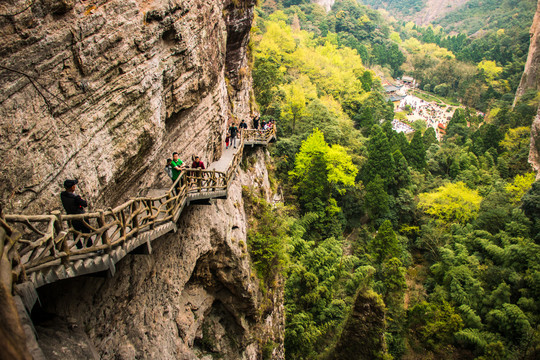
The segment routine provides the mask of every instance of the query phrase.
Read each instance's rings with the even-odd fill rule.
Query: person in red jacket
[[[205,169],[205,167],[204,163],[200,160],[199,156],[195,156],[194,161],[193,160],[191,168],[195,169],[199,168],[203,170]]]

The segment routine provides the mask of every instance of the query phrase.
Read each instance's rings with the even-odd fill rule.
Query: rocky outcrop
[[[384,335],[386,326],[385,317],[385,306],[380,296],[373,292],[365,289],[359,289],[354,302],[353,308],[348,318],[345,323],[343,330],[335,346],[323,359],[328,360],[353,359],[363,360],[386,359],[388,357]]]
[[[531,136],[529,157],[528,160],[532,167],[536,172],[536,180],[540,180],[540,107],[535,117],[531,126]]]
[[[330,11],[335,2],[335,0],[313,0],[312,2],[317,4],[323,7],[328,12]]]
[[[79,178],[81,191],[95,207],[113,206],[144,188],[160,184],[165,159],[175,150],[186,160],[196,153],[208,162],[219,157],[227,121],[231,116],[244,118],[249,114],[251,84],[246,53],[255,0],[218,1],[188,0],[95,0],[89,1],[55,0],[33,1],[11,0],[0,4],[0,89],[0,154],[3,160],[0,166],[0,192],[6,213],[38,213],[60,207],[58,198],[64,178]]]
[[[264,162],[264,153],[260,150],[256,155],[260,162],[249,172],[240,174],[230,189],[228,200],[217,200],[210,205],[192,205],[186,209],[178,224],[179,231],[154,241],[152,255],[129,255],[117,264],[117,274],[111,279],[91,277],[73,279],[39,288],[41,301],[47,312],[68,320],[79,329],[85,329],[91,343],[96,347],[101,359],[211,359],[213,355],[226,359],[258,359],[265,344],[274,344],[272,359],[284,359],[282,346],[284,327],[283,296],[279,287],[272,298],[264,297],[259,290],[259,281],[251,268],[246,239],[247,228],[242,196],[242,184],[269,188]],[[63,347],[48,345],[58,343],[57,332],[40,331],[38,335],[44,351],[50,348],[58,350]],[[64,348],[63,359],[70,359],[71,348],[65,344],[84,343],[75,331],[71,333],[62,330]],[[255,177],[264,180],[253,184]]]
[[[540,14],[540,0],[539,0],[536,13],[533,20],[533,23],[530,29],[530,44],[529,51],[523,74],[519,85],[516,92],[514,105],[520,97],[528,90],[540,90]]]
[[[514,101],[514,106],[520,97],[528,90],[540,90],[540,0],[538,1],[537,10],[530,31],[531,38],[528,57],[519,87],[518,87]],[[531,140],[529,156],[529,162],[537,174],[537,180],[540,180],[540,107],[537,114],[535,117],[531,126]]]

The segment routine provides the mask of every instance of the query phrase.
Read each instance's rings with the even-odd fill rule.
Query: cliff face
[[[325,8],[326,11],[329,12],[334,4],[335,2],[335,0],[312,0],[312,2],[317,4]]]
[[[516,95],[514,103],[528,90],[540,90],[540,0],[538,2],[537,9],[530,32],[531,38],[529,52],[523,75],[519,86],[516,92]],[[531,127],[531,141],[529,157],[529,162],[537,173],[537,180],[540,180],[540,107]]]
[[[28,9],[28,1],[12,0],[0,4],[0,66],[0,153],[3,159],[0,170],[0,190],[6,213],[22,212],[39,213],[46,209],[59,208],[58,197],[64,178],[79,178],[81,191],[95,207],[112,206],[143,188],[154,186],[161,181],[164,162],[176,150],[184,160],[197,153],[207,162],[219,157],[227,119],[232,116],[245,118],[249,114],[250,75],[246,53],[253,13],[254,0],[243,0],[218,2],[198,0],[98,0],[88,1],[58,0],[34,1]]]
[[[536,89],[536,90],[540,89],[540,16],[540,0],[538,0],[537,11],[534,17],[532,25],[530,29],[530,37],[531,35],[529,51],[523,75],[522,76],[520,84],[516,92],[516,100],[524,94],[527,90]]]
[[[169,186],[170,182],[163,171],[165,160],[176,150],[185,161],[196,154],[208,163],[220,157],[228,119],[247,118],[253,101],[247,50],[255,0],[206,1],[200,0],[47,0],[37,1],[9,0],[0,4],[0,150],[3,160],[0,166],[0,192],[6,213],[43,213],[60,208],[59,195],[64,178],[80,179],[80,191],[94,209],[118,205],[127,198],[147,189]],[[256,183],[269,189],[263,152],[259,151],[252,172],[242,172],[231,187],[228,200],[217,200],[210,205],[190,205],[180,217],[177,234],[169,234],[153,242],[151,255],[129,255],[117,264],[114,278],[82,277],[63,281],[40,288],[39,292],[46,317],[35,318],[41,348],[50,358],[155,359],[209,359],[215,354],[224,359],[258,359],[263,351],[273,359],[283,359],[284,315],[282,293],[278,290],[262,295],[247,252],[246,225],[241,186]]]

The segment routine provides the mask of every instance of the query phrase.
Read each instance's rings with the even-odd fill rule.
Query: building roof
[[[397,96],[391,96],[390,95],[389,100],[393,102],[400,101],[405,98],[405,96],[401,96],[395,95]]]
[[[386,85],[388,86],[384,86],[384,88],[387,93],[390,92],[394,92],[399,90],[399,88],[393,85]]]

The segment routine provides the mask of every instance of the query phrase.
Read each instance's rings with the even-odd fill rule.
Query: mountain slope
[[[471,0],[406,0],[402,1],[396,0],[363,0],[364,3],[378,9],[385,9],[396,18],[414,22],[419,25],[425,25],[442,18],[447,14],[459,9],[463,5]]]

